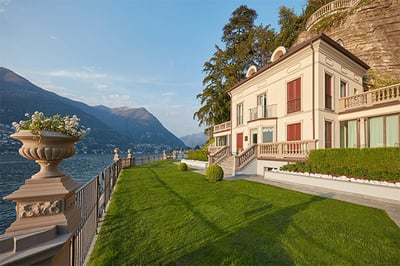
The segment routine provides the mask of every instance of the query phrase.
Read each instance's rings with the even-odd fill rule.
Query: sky
[[[272,25],[269,27],[279,31],[278,18],[279,7],[283,5],[293,9],[298,15],[305,7],[307,0],[252,0],[246,1],[226,0],[0,0],[0,66],[6,67],[29,80],[36,85],[65,97],[80,101],[92,106],[103,105],[111,108],[128,106],[133,108],[144,107],[161,121],[165,127],[178,137],[200,132],[204,130],[192,116],[200,107],[200,102],[195,96],[203,91],[202,81],[206,74],[202,72],[203,65],[214,54],[216,44],[221,46],[222,29],[228,22],[233,11],[241,5],[254,9],[259,14],[255,24]]]

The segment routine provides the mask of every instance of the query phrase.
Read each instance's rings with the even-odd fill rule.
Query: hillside
[[[305,31],[301,33],[296,43],[299,43],[321,32],[323,32],[335,40],[341,40],[345,48],[365,62],[371,67],[370,74],[372,78],[377,77],[386,80],[400,81],[400,1],[396,0],[376,0],[372,1],[361,1],[354,7],[326,17],[319,22],[309,31]]]
[[[32,113],[37,110],[44,112],[46,115],[59,114],[63,115],[68,114],[76,114],[81,120],[81,124],[92,129],[90,134],[77,144],[78,149],[87,152],[111,152],[113,148],[118,147],[122,150],[132,148],[137,152],[142,152],[146,153],[168,149],[185,147],[184,143],[166,129],[155,117],[144,108],[117,108],[113,109],[103,106],[92,107],[80,102],[69,99],[43,89],[33,84],[29,81],[6,68],[0,67],[0,122],[4,140],[10,134],[10,126],[13,121],[19,121],[24,119],[24,113]],[[11,141],[2,141],[1,146],[2,150],[9,150],[8,145]],[[16,149],[14,144],[10,149]]]
[[[204,146],[208,139],[208,137],[206,134],[202,133],[194,133],[196,134],[192,134],[184,136],[183,135],[180,139],[189,147],[191,147],[193,148],[197,146]]]

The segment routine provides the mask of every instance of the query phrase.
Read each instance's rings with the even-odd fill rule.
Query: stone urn
[[[41,131],[39,135],[34,135],[28,130],[23,130],[11,135],[11,137],[20,141],[24,144],[22,146],[19,150],[19,154],[23,157],[34,161],[40,165],[40,171],[32,176],[32,179],[38,179],[59,177],[66,175],[58,170],[58,165],[63,159],[68,158],[75,154],[75,150],[74,143],[81,139],[58,132],[52,131]]]
[[[13,200],[16,204],[16,221],[5,231],[8,233],[26,230],[36,230],[39,228],[50,226],[57,226],[57,233],[73,232],[80,222],[81,214],[75,203],[75,191],[81,186],[69,176],[59,171],[58,166],[63,159],[73,156],[75,153],[74,143],[81,139],[61,133],[52,131],[42,131],[37,135],[33,134],[28,130],[22,130],[10,136],[22,142],[23,146],[19,149],[19,153],[22,157],[33,160],[40,165],[40,171],[27,180],[20,188],[4,198],[4,200]]]

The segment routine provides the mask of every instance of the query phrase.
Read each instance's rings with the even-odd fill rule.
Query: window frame
[[[236,109],[237,107],[237,126],[243,125],[244,123],[244,104],[243,102],[238,104],[237,103]]]
[[[301,85],[301,77],[300,77],[288,82],[287,83],[287,114],[289,114],[301,111],[301,92],[302,94]]]
[[[325,72],[324,79],[324,98],[325,100],[324,105],[325,109],[332,110],[333,110],[333,89],[332,91],[333,86],[333,82],[334,78],[333,75],[327,72]],[[328,78],[329,76],[329,80]]]

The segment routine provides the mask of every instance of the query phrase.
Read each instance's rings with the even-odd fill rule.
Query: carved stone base
[[[6,200],[13,200],[16,204],[16,220],[6,231],[7,233],[49,226],[53,225],[57,225],[58,233],[65,233],[70,232],[80,223],[80,211],[75,205],[75,192],[79,185],[68,176],[62,176],[62,177],[42,179],[29,179],[16,191],[3,198]]]

